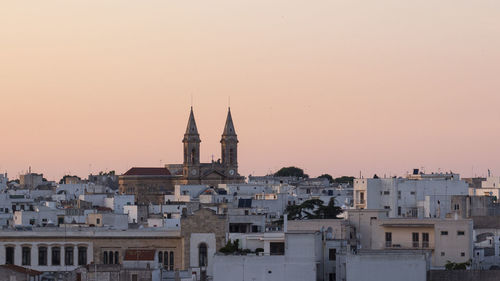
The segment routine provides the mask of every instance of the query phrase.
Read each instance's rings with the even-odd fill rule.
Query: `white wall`
[[[406,254],[402,253],[394,254],[389,254],[385,252],[380,254],[369,254],[347,255],[346,270],[346,281],[372,281],[376,280],[393,281],[426,281],[427,264],[425,255],[421,254]],[[336,280],[341,280],[339,275]]]

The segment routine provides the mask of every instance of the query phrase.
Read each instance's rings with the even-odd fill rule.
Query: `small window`
[[[448,231],[441,231],[441,235],[448,235]]]
[[[29,247],[22,247],[22,265],[31,265],[31,248]]]
[[[465,255],[465,253],[463,252],[461,252],[461,256],[464,257]]]
[[[384,191],[383,195],[384,194],[385,195],[389,195],[390,193],[390,191]]]
[[[412,195],[415,195],[415,192],[413,191],[409,193]]]
[[[100,218],[97,218],[96,220],[96,224],[99,225],[100,223]]]
[[[390,209],[390,206],[384,206],[384,209]]]
[[[38,250],[38,265],[41,266],[46,266],[47,264],[48,254],[47,247],[39,247]]]
[[[441,252],[441,256],[445,256],[445,252]]]
[[[460,236],[464,236],[465,234],[465,232],[463,231],[457,231],[457,235]]]
[[[74,248],[71,246],[67,246],[69,247],[65,247],[65,265],[73,265],[74,263]]]
[[[330,249],[329,250],[329,260],[331,261],[335,261],[336,259],[336,249],[334,248]]]

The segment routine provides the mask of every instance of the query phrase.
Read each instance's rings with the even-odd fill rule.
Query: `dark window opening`
[[[78,265],[86,265],[87,263],[87,248],[85,247],[78,247]]]
[[[29,247],[22,247],[22,265],[31,265],[31,248]]]
[[[61,262],[61,251],[59,247],[52,247],[51,251],[52,255],[51,260],[51,264],[54,265],[59,266]]]
[[[38,265],[41,266],[46,266],[48,261],[48,254],[47,247],[39,247],[38,250]]]
[[[6,264],[14,264],[14,247],[6,247]]]
[[[199,266],[201,267],[205,267],[208,265],[207,252],[207,246],[205,243],[201,243],[199,246]]]
[[[335,261],[336,259],[336,250],[334,247],[333,249],[329,249],[329,260],[331,261]]]
[[[74,263],[74,250],[72,246],[68,246],[70,247],[65,247],[65,265],[73,265]]]
[[[284,242],[270,242],[270,254],[273,255],[284,255],[285,251],[285,249]]]
[[[385,236],[386,247],[392,247],[392,234],[391,232],[387,232],[386,231]]]

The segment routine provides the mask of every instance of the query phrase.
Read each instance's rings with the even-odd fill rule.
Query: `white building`
[[[123,214],[124,212],[124,206],[127,206],[134,205],[135,201],[135,196],[133,195],[114,195],[113,197],[107,198],[104,199],[104,206],[113,210],[113,212],[117,213],[118,214]]]
[[[354,197],[356,209],[385,209],[389,210],[389,217],[416,217],[421,218],[425,217],[424,207],[427,196],[433,196],[442,195],[446,196],[453,195],[468,195],[468,184],[460,179],[459,175],[455,174],[420,174],[416,171],[417,174],[410,175],[406,178],[382,178],[366,179],[362,178],[354,180]]]
[[[388,251],[366,251],[355,254],[348,253],[346,257],[346,263],[339,266],[345,268],[345,274],[338,276],[336,280],[357,281],[371,281],[375,280],[394,281],[427,281],[427,271],[429,267],[428,256],[424,253],[416,251],[414,252]],[[344,269],[339,269],[339,272],[344,272]]]
[[[263,281],[267,280],[280,281],[293,281],[316,280],[317,274],[317,268],[316,264],[321,260],[321,235],[317,233],[297,232],[295,233],[287,233],[285,237],[285,243],[277,242],[271,246],[283,250],[273,255],[215,255],[214,262],[214,280],[221,281]]]
[[[22,211],[24,210],[14,212],[13,221],[14,225],[25,226],[31,225],[38,226],[45,226],[50,225],[55,226],[64,223],[64,219],[65,211],[63,210],[54,209],[44,206],[36,206],[33,211]]]

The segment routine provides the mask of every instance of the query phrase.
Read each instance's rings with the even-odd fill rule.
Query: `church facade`
[[[187,126],[182,142],[183,144],[183,164],[168,164],[163,167],[134,167],[119,177],[119,189],[121,194],[134,194],[139,203],[144,203],[153,202],[160,203],[163,199],[163,195],[173,193],[175,185],[207,185],[216,187],[218,184],[237,183],[244,182],[244,178],[238,172],[238,140],[231,114],[230,108],[229,108],[223,132],[221,138],[221,159],[207,163],[200,163],[200,147],[201,141],[196,124],[193,108],[191,108]]]

